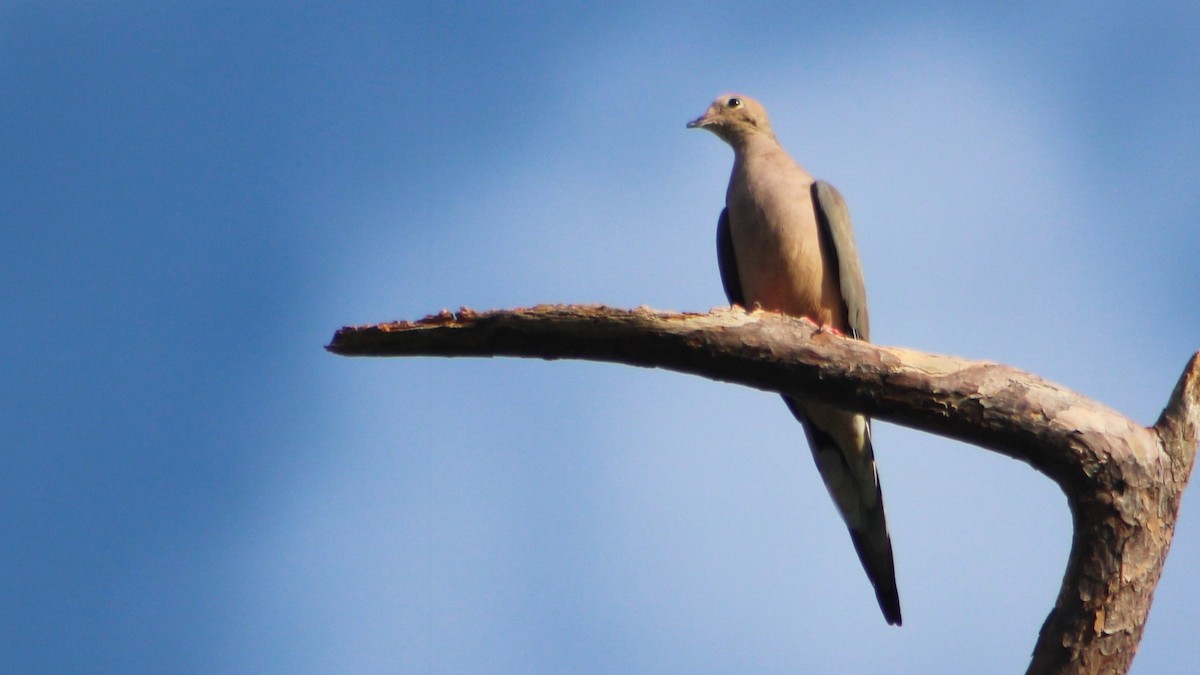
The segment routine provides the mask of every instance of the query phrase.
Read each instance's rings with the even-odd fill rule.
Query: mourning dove
[[[757,101],[737,93],[718,97],[703,115],[686,126],[710,130],[734,149],[734,164],[717,230],[718,260],[724,289],[730,302],[750,309],[757,307],[803,317],[857,339],[868,340],[869,332],[865,288],[848,212],[841,196],[830,184],[815,180],[787,154],[774,136],[766,111]],[[820,474],[846,524],[863,567],[874,586],[877,599],[888,624],[901,625],[901,615],[892,552],[867,417],[813,401],[784,396],[785,403],[803,427]]]

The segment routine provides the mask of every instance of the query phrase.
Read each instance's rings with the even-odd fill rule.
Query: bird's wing
[[[844,304],[850,335],[858,339],[869,340],[869,321],[864,280],[847,207],[840,193],[829,183],[819,180],[812,183],[811,192],[819,226],[831,243],[836,262],[834,266],[838,275],[839,286]]]
[[[717,228],[717,256],[722,284],[728,300],[731,304],[746,306],[745,300],[741,286],[729,223],[728,209],[724,208],[720,215]]]

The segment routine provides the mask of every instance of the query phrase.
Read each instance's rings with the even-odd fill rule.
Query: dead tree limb
[[[701,314],[556,305],[506,311],[443,313],[417,321],[340,329],[327,350],[346,356],[499,356],[593,360],[662,368],[800,397],[812,397],[884,420],[972,443],[1025,462],[1055,481],[1067,496],[1075,525],[1072,547],[1060,594],[1040,632],[1028,673],[1127,673],[1137,648],[1172,538],[1183,492],[1192,469],[1200,433],[1200,352],[1190,360],[1157,423],[1146,428],[1095,401],[1029,373],[1008,366],[870,344],[820,330],[810,322],[774,313],[723,309]]]

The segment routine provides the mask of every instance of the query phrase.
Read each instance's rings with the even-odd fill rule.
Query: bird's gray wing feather
[[[717,230],[717,256],[722,284],[728,300],[731,304],[746,306],[740,280],[729,222],[728,208],[724,208],[720,215]]]
[[[818,180],[811,187],[814,206],[820,226],[830,242],[837,260],[836,268],[851,336],[860,339],[869,340],[869,320],[864,279],[847,207],[840,193],[829,183]]]

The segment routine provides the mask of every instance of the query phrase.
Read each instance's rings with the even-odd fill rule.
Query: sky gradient
[[[743,91],[766,104],[781,142],[805,168],[839,187],[853,214],[877,342],[1008,363],[1052,379],[1151,424],[1200,339],[1200,9],[1189,3],[892,3],[536,4],[447,3],[435,9],[404,3],[79,3],[14,1],[0,6],[0,305],[4,330],[0,551],[0,672],[1021,672],[1057,592],[1071,537],[1063,495],[1026,465],[965,445],[880,422],[874,431],[906,625],[887,627],[796,425],[776,396],[681,375],[602,364],[505,360],[341,359],[321,349],[338,326],[418,317],[444,309],[582,302],[701,311],[723,303],[713,238],[733,153],[710,134],[683,129],[722,91]],[[1189,494],[1133,672],[1180,673],[1200,662],[1200,519]]]

